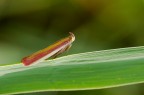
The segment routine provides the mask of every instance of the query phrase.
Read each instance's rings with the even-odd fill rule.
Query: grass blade
[[[24,93],[28,92],[47,91],[61,91],[78,90],[93,89],[97,89],[115,87],[125,85],[140,83],[144,82],[144,46],[139,47],[126,48],[107,50],[90,52],[86,53],[76,54],[63,57],[52,60],[46,61],[35,65],[29,66],[26,67],[21,64],[17,64],[4,66],[0,66],[0,94]]]

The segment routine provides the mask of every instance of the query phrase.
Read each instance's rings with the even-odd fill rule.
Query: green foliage
[[[144,69],[144,46],[139,47],[126,48],[107,50],[90,52],[71,55],[63,57],[58,58],[53,60],[49,60],[41,63],[29,66],[26,67],[21,64],[17,64],[2,66],[0,68],[0,94],[24,93],[29,92],[53,91],[64,91],[79,90],[94,89],[98,89],[115,87],[125,85],[140,83],[144,82],[144,73],[143,75]]]
[[[34,52],[46,47],[56,41],[66,36],[70,31],[74,33],[76,37],[76,40],[73,45],[69,52],[65,53],[67,55],[77,53],[109,49],[128,47],[144,46],[144,36],[143,38],[144,32],[144,18],[143,20],[144,14],[144,0],[19,0],[21,1],[15,0],[0,0],[0,65],[3,65],[15,63],[19,63],[22,58]],[[138,84],[136,85],[125,86],[107,89],[93,90],[72,91],[56,92],[52,93],[48,91],[49,92],[31,93],[25,95],[143,95],[144,91],[144,87],[143,84]],[[10,78],[2,78],[6,81]],[[57,59],[50,62],[54,63]],[[17,90],[18,88],[21,86],[17,86]],[[19,82],[19,80],[14,80]]]

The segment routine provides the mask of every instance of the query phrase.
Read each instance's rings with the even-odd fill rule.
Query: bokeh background
[[[46,47],[56,41],[62,38],[67,36],[69,31],[73,32],[76,36],[76,40],[73,45],[71,49],[63,55],[87,52],[106,49],[110,49],[144,45],[144,0],[0,0],[0,65],[7,64],[20,63],[21,58],[41,49]],[[63,92],[46,92],[38,93],[20,94],[23,95],[144,95],[144,84],[138,84],[136,85],[126,86],[114,88],[98,90],[77,91]]]

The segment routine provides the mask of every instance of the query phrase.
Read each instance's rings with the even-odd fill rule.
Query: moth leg
[[[52,56],[51,58],[55,59],[55,58],[64,52],[69,50],[72,45],[68,45],[68,46],[62,49]]]
[[[63,49],[61,49],[61,50],[57,52],[57,53],[50,57],[53,59],[57,58],[61,53],[62,55]]]

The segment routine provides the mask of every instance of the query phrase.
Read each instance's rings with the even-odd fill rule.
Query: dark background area
[[[72,47],[67,53],[63,54],[64,55],[79,53],[94,51],[99,50],[119,48],[136,46],[140,46],[144,45],[144,0],[0,0],[0,64],[8,64],[19,63],[22,58],[34,52],[46,47],[51,44],[60,39],[67,36],[70,31],[74,33],[76,37],[76,41],[74,43]],[[144,89],[143,84],[139,85],[134,85],[114,88],[108,89],[97,90],[81,91],[59,92],[48,92],[28,94],[29,95],[97,95],[95,94],[102,95],[144,95]]]

